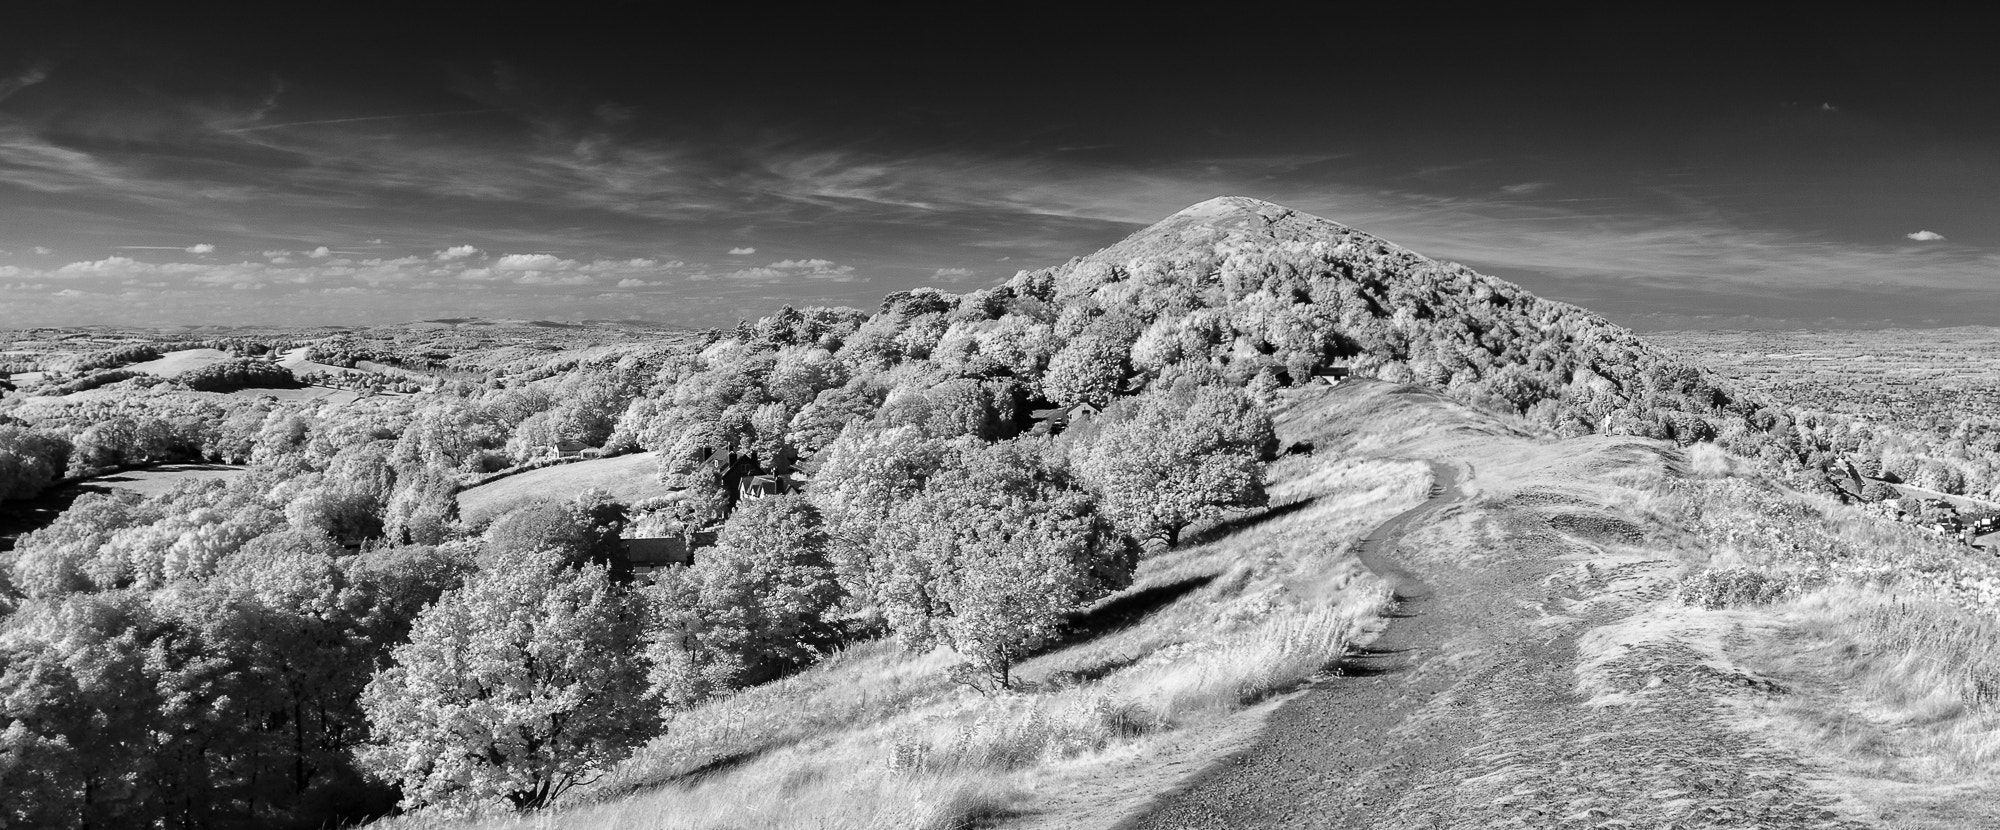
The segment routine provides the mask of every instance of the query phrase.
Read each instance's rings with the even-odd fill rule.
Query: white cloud
[[[536,254],[511,254],[500,257],[492,266],[499,270],[564,270],[576,266],[574,261],[560,258],[550,254],[540,253]]]
[[[591,282],[589,275],[580,273],[566,276],[548,274],[537,270],[526,270],[514,282],[518,284],[529,285],[585,285]]]
[[[973,270],[959,267],[938,268],[933,275],[934,279],[947,282],[956,282],[971,279],[977,275]]]
[[[729,254],[738,256],[755,254],[757,249],[753,247],[737,247],[729,249]]]
[[[635,288],[655,285],[656,283],[651,282],[634,278],[627,278],[619,281],[616,286],[620,288]]]
[[[479,254],[481,250],[469,244],[453,246],[435,254],[435,258],[442,261],[446,261],[466,258]]]
[[[204,243],[197,243],[184,249],[186,252],[194,254],[206,254],[214,252],[215,248],[214,244]]]
[[[33,247],[33,252],[38,255],[48,255],[54,253],[53,249],[38,245]]]
[[[745,281],[771,281],[800,279],[845,282],[856,280],[854,267],[839,264],[829,260],[815,259],[789,259],[771,263],[767,266],[741,269],[721,275],[727,279]],[[694,275],[690,279],[706,279],[708,275]]]
[[[367,240],[367,244],[378,245],[385,244],[384,240],[379,238]]]
[[[317,259],[327,257],[331,252],[329,248],[325,246],[320,246],[306,253],[307,257]]]
[[[1943,235],[1926,230],[1921,230],[1917,232],[1906,234],[1906,238],[1917,241],[1941,241],[1945,239]]]
[[[287,250],[269,250],[261,252],[261,255],[270,259],[278,259],[288,257],[293,253]]]
[[[55,273],[62,275],[85,276],[111,276],[131,274],[146,269],[145,265],[129,257],[113,256],[102,260],[73,262],[58,268]]]
[[[772,263],[771,267],[786,270],[808,279],[825,280],[841,282],[854,280],[854,267],[835,263],[825,259],[808,259],[806,260],[788,260]]]

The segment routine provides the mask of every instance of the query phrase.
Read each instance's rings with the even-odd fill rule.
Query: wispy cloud
[[[852,266],[839,264],[830,260],[814,258],[810,259],[790,259],[773,262],[766,266],[739,269],[719,275],[724,279],[742,282],[790,282],[805,281],[850,282],[857,280],[856,269]],[[709,275],[696,275],[697,280]]]
[[[231,133],[247,133],[305,127],[370,122],[405,120],[460,115],[490,114],[503,111],[487,108],[485,109],[459,110],[423,113],[362,116],[310,120],[239,127],[226,130]]]
[[[0,79],[0,101],[5,101],[22,90],[43,82],[49,77],[50,67],[47,63],[39,63],[18,74]]]
[[[738,256],[752,255],[756,253],[757,249],[753,247],[740,247],[732,248],[727,252],[731,255]]]

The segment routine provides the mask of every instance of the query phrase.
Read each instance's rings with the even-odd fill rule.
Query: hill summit
[[[1267,201],[1241,196],[1219,196],[1187,207],[1091,256],[1110,260],[1161,253],[1189,245],[1210,245],[1226,241],[1249,242],[1262,240],[1327,238],[1366,235],[1349,226]]]
[[[1303,383],[1315,372],[1337,364],[1364,376],[1420,384],[1485,408],[1522,415],[1564,435],[1610,432],[1697,442],[1744,431],[1724,428],[1764,406],[1727,389],[1713,374],[1660,352],[1627,330],[1575,306],[1543,299],[1507,281],[1426,257],[1350,226],[1261,200],[1225,195],[1190,206],[1109,247],[1055,268],[1021,274],[1007,288],[1013,295],[1043,298],[1062,311],[1056,334],[1090,335],[1126,348],[1131,371],[1151,381],[1182,371],[1217,372],[1231,380],[1279,386]]]

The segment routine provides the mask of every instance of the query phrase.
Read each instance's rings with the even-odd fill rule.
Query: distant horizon
[[[870,306],[884,294],[927,284],[958,292],[1092,252],[1186,206],[1223,193],[1258,197],[1341,222],[1641,329],[1933,327],[2000,323],[2000,107],[2000,80],[1972,32],[1926,30],[1901,39],[1870,27],[1747,16],[1731,27],[1664,19],[1638,36],[1622,20],[1501,13],[1429,22],[1420,42],[1400,35],[1400,19],[1345,15],[1339,36],[1283,41],[1252,21],[1214,21],[1141,33],[1081,18],[1053,28],[1027,18],[914,38],[852,19],[685,18],[672,33],[645,26],[638,4],[582,2],[567,17],[463,16],[352,6],[302,32],[264,15],[187,15],[137,4],[45,4],[7,12],[0,50],[0,325],[174,326],[241,320],[274,325],[377,325],[419,317],[634,318],[701,327],[802,304]]]

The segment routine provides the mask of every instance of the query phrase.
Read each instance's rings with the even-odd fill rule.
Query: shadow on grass
[[[665,775],[647,774],[617,786],[590,790],[578,803],[605,803],[666,787],[692,787],[712,778],[738,769],[776,750],[792,745],[796,742],[788,740],[714,758],[693,768]]]
[[[1408,662],[1394,659],[1395,655],[1403,654],[1410,649],[1385,649],[1366,646],[1357,646],[1349,649],[1334,665],[1335,674],[1342,677],[1365,678],[1399,673],[1411,667]]]
[[[1095,638],[1104,634],[1133,625],[1155,612],[1214,581],[1215,574],[1204,574],[1119,595],[1088,610],[1074,615],[1070,618],[1065,644],[1071,644]]]
[[[1270,507],[1261,512],[1233,518],[1216,523],[1190,535],[1181,541],[1181,546],[1205,544],[1219,540],[1272,520],[1292,514],[1313,504],[1317,498],[1305,498]]]

